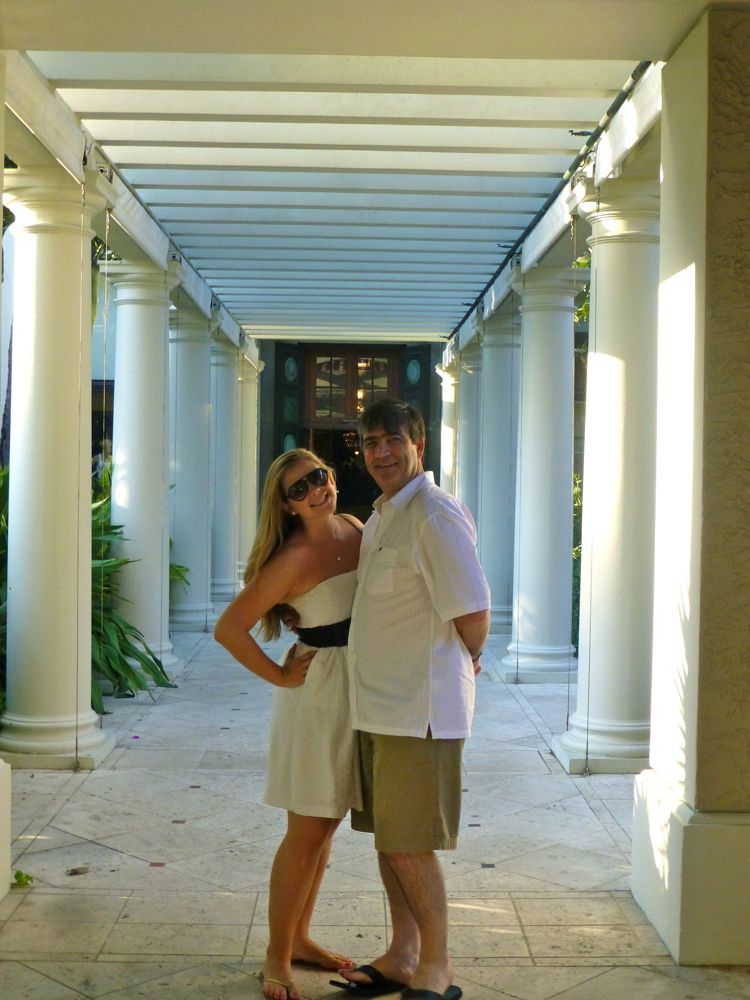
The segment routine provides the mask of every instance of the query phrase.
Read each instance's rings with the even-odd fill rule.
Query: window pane
[[[346,417],[345,408],[345,392],[344,388],[340,388],[334,387],[331,392],[330,411],[330,416],[334,418],[338,418],[342,419]]]
[[[328,356],[317,356],[315,364],[316,379],[315,402],[315,413],[317,417],[325,417],[330,415],[331,406],[330,401],[331,377],[331,358]]]

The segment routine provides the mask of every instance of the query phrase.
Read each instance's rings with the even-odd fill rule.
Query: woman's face
[[[316,481],[315,472],[322,467],[310,459],[301,459],[288,468],[282,478],[282,490],[285,498],[284,507],[288,512],[304,518],[326,516],[334,513],[336,508],[336,491],[329,475],[322,483]],[[297,487],[291,491],[295,495],[305,490],[305,495],[299,499],[294,499],[288,495],[291,487]]]

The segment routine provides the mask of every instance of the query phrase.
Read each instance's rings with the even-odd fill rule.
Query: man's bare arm
[[[470,654],[473,662],[478,663],[480,657],[489,632],[490,622],[490,611],[488,609],[457,617],[453,621],[463,642]]]

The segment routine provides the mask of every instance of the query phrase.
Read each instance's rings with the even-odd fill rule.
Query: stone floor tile
[[[466,749],[463,756],[463,765],[466,773],[489,771],[495,774],[548,774],[549,770],[542,754],[535,750],[521,749],[512,750],[504,749],[497,751],[474,751]]]
[[[717,994],[710,987],[704,988],[694,983],[686,982],[674,979],[658,970],[634,967],[629,968],[619,967],[609,970],[596,978],[559,994],[556,1000],[630,1000],[636,997],[640,1000],[718,1000]]]
[[[613,898],[606,896],[583,896],[572,898],[538,899],[516,898],[515,902],[521,922],[524,926],[549,925],[622,925],[625,919],[623,910]]]
[[[312,923],[312,927],[325,926],[346,926],[350,925],[382,927],[386,926],[386,903],[384,891],[354,892],[335,892],[327,890],[324,882],[324,888],[318,899]],[[258,893],[258,901],[253,926],[267,926],[268,892]]]
[[[56,955],[73,953],[84,954],[94,957],[100,950],[110,931],[113,921],[99,922],[72,921],[68,923],[58,921],[24,920],[7,921],[0,930],[0,956],[20,959],[27,955],[46,953]]]
[[[103,948],[104,954],[125,955],[131,954],[141,956],[152,955],[160,957],[179,956],[226,956],[239,959],[243,954],[247,932],[245,926],[195,923],[196,924],[130,923],[119,921],[111,931]]]
[[[183,923],[237,925],[247,928],[256,917],[258,905],[258,893],[243,894],[228,892],[209,892],[204,893],[146,894],[133,894],[127,901],[119,918],[120,922],[158,924],[179,924]]]
[[[740,998],[750,998],[750,966],[713,968],[680,967],[672,965],[658,970],[659,974],[679,981],[687,985],[694,984],[704,989],[711,991],[717,1000],[740,1000]]]
[[[103,894],[72,892],[48,892],[40,891],[28,894],[14,916],[14,920],[25,921],[90,923],[97,922],[112,924],[122,913],[128,901],[128,894]]]
[[[322,945],[336,950],[353,958],[362,955],[369,956],[369,960],[385,951],[389,940],[384,921],[381,927],[365,925],[326,925],[315,923],[315,937]],[[248,937],[245,957],[248,961],[263,962],[268,938],[268,927],[253,924]]]
[[[41,961],[27,962],[26,965],[56,982],[76,991],[75,996],[81,995],[93,1000],[129,986],[149,983],[182,970],[193,965],[192,959],[190,962],[161,962],[145,963],[135,962],[123,963],[103,961],[95,962],[67,962]],[[52,995],[40,994],[40,1000],[53,1000]],[[14,993],[1,993],[6,997],[19,1000]],[[0,975],[3,968],[0,964]]]
[[[462,896],[452,893],[448,901],[448,920],[450,926],[466,925],[471,926],[508,926],[519,927],[519,921],[511,897],[493,899],[474,896]]]
[[[453,875],[446,871],[446,886],[450,893],[494,890],[500,892],[513,892],[526,890],[539,891],[558,891],[562,888],[558,883],[506,870],[498,866],[487,868],[475,866],[466,871],[466,866],[461,866],[463,870]]]
[[[135,750],[131,748],[126,753],[122,755],[117,764],[117,770],[125,770],[130,768],[147,769],[156,768],[160,770],[181,769],[199,766],[205,751],[201,748],[168,748]]]
[[[466,967],[462,966],[456,969],[457,979],[465,979],[464,993],[468,1000],[474,1000],[474,983],[500,992],[501,997],[509,996],[521,1000],[548,1000],[567,990],[602,974],[601,969],[583,968],[552,968]],[[603,997],[599,1000],[607,1000]]]
[[[0,996],[13,1000],[70,1000],[91,995],[70,988],[40,972],[34,970],[18,962],[8,961],[0,963]]]
[[[255,985],[250,974],[224,963],[199,963],[188,968],[142,983],[131,985],[122,990],[107,995],[107,1000],[153,1000],[157,997],[161,1000],[240,1000],[244,1000],[261,996],[260,984]]]
[[[245,891],[266,887],[274,854],[278,845],[275,837],[270,842],[262,841],[251,844],[243,844],[204,854],[168,864],[166,869],[171,873],[198,880],[206,889],[211,887],[229,891],[236,890]]]
[[[653,931],[653,938],[640,934],[638,927],[622,925],[599,925],[533,926],[525,925],[525,932],[532,956],[536,958],[559,956],[571,957],[582,956],[614,957],[619,956],[640,957],[646,965],[649,957],[667,954],[666,949]]]
[[[603,888],[610,885],[612,881],[628,875],[630,866],[622,856],[585,851],[582,844],[580,848],[558,845],[514,857],[498,866],[504,871],[510,871],[544,879],[572,889],[586,889]]]
[[[456,962],[461,964],[463,958],[504,957],[529,957],[529,949],[519,926],[498,925],[494,926],[483,925],[479,926],[453,925],[450,929],[450,952]]]

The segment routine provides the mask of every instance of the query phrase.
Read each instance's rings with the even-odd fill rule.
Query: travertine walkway
[[[14,772],[14,864],[36,880],[30,889],[14,889],[0,905],[0,996],[6,1000],[72,1000],[76,998],[195,1000],[260,997],[258,973],[266,939],[266,884],[271,860],[283,828],[283,815],[261,804],[271,689],[236,666],[208,635],[183,635],[176,638],[186,664],[177,689],[157,693],[156,700],[114,701],[104,725],[117,734],[118,747],[95,773]],[[549,735],[563,729],[567,703],[576,696],[563,685],[517,686],[500,683],[489,653],[480,680],[475,734],[465,753],[465,802],[459,851],[443,855],[450,900],[451,942],[459,982],[468,1000],[633,1000],[720,1000],[750,997],[748,970],[677,969],[628,893],[631,778],[622,776],[567,777],[548,750]],[[382,952],[388,937],[387,913],[370,838],[341,827],[317,912],[317,937],[363,962]],[[329,974],[301,968],[296,979],[307,997],[342,996],[328,985]]]

